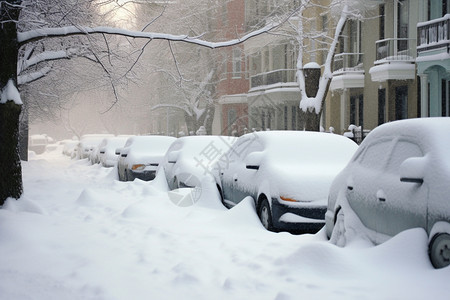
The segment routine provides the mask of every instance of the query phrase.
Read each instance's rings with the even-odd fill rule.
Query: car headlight
[[[131,169],[134,171],[139,171],[145,169],[146,165],[144,164],[134,164],[136,165],[132,165]]]
[[[280,199],[285,201],[292,202],[299,202],[301,201],[292,198],[280,196]]]

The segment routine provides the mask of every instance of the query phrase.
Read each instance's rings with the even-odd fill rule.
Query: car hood
[[[160,164],[163,160],[164,154],[145,154],[133,153],[131,150],[126,157],[126,161],[128,165],[139,164],[147,164],[156,163]]]
[[[314,202],[318,201],[326,203],[331,184],[338,173],[342,170],[343,166],[336,165],[334,166],[319,167],[317,166],[302,167],[284,166],[274,166],[265,169],[261,167],[259,176],[261,179],[265,178],[268,182],[271,190],[270,193],[273,196],[280,196],[296,200],[302,202]]]

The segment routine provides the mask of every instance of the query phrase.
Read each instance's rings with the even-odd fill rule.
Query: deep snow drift
[[[25,194],[19,201],[9,200],[0,211],[0,299],[264,299],[436,299],[447,297],[450,292],[450,267],[434,271],[427,257],[427,237],[423,229],[414,229],[402,233],[383,244],[375,247],[355,238],[346,248],[340,248],[327,241],[324,230],[314,235],[296,235],[266,232],[257,218],[250,197],[229,211],[221,205],[214,189],[202,188],[200,200],[189,206],[176,206],[156,184],[141,181],[117,182],[116,170],[89,165],[88,160],[72,161],[55,151],[38,156],[23,164]]]

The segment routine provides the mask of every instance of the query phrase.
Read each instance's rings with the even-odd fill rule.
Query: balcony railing
[[[417,26],[418,34],[418,39],[417,43],[418,51],[429,50],[429,49],[438,48],[450,43],[450,14],[444,15],[444,17],[426,22],[419,23]]]
[[[416,56],[415,47],[413,48],[415,41],[414,39],[402,38],[390,38],[382,40],[376,42],[376,64],[396,61],[413,62]]]
[[[279,83],[296,82],[296,69],[279,69],[281,70],[276,70],[251,76],[250,81],[250,88],[261,86],[269,85]]]
[[[359,71],[363,71],[363,54],[361,53],[339,53],[341,54],[336,54],[334,58],[334,63],[333,67],[334,73],[349,72]]]

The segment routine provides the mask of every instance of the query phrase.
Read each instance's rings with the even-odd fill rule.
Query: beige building
[[[339,132],[347,130],[350,124],[360,126],[365,129],[371,130],[378,125],[390,121],[420,116],[418,97],[418,80],[415,63],[417,55],[416,47],[417,39],[417,23],[424,19],[425,1],[417,0],[383,0],[372,10],[368,14],[363,22],[349,21],[342,36],[340,48],[334,63],[334,77],[330,88],[331,94],[331,99],[327,105],[327,122]]]
[[[337,51],[333,63],[333,77],[323,111],[321,122],[322,128],[327,131],[332,127],[335,133],[341,134],[348,131],[350,125],[355,125],[368,132],[382,123],[400,119],[450,114],[450,88],[448,38],[450,30],[447,0],[442,1],[426,0],[373,0],[369,9],[365,10],[363,20],[348,20],[339,40]],[[300,130],[299,108],[300,94],[296,76],[299,42],[296,34],[292,27],[284,27],[280,35],[263,35],[244,44],[245,66],[249,79],[248,93],[240,95],[246,98],[248,109],[248,130]],[[329,42],[334,33],[335,21],[326,7],[331,1],[315,1],[321,3],[322,7],[311,7],[303,13],[304,27],[302,38],[304,53],[302,66],[310,62],[317,62],[322,68],[329,48]],[[281,6],[274,6],[274,1],[249,1],[245,2],[245,17],[246,31],[271,14],[281,12]],[[295,17],[291,20],[290,25],[297,25]],[[418,31],[421,35],[418,41]]]
[[[324,35],[329,35],[328,16],[324,7],[331,1],[316,1],[324,6],[312,6],[303,11],[303,35],[297,31],[299,19],[294,16],[289,23],[280,30],[279,35],[264,35],[257,39],[253,39],[245,43],[244,51],[247,57],[248,71],[250,75],[249,88],[247,95],[248,111],[249,116],[248,121],[250,130],[296,130],[301,129],[301,121],[299,111],[299,106],[301,95],[296,77],[299,49],[299,39],[303,39],[304,59],[302,65],[312,61],[322,64],[325,59],[326,53],[324,49],[323,41],[327,39]],[[248,29],[259,21],[266,19],[268,15],[281,14],[293,8],[294,2],[281,2],[274,6],[274,1],[246,1],[246,22]]]

